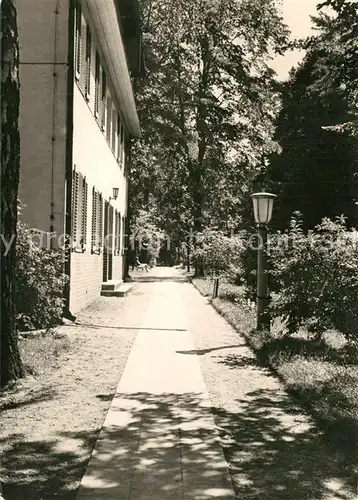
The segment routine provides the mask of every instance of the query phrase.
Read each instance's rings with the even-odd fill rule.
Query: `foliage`
[[[198,243],[195,247],[192,255],[194,262],[198,263],[198,260],[203,267],[206,276],[222,276],[231,277],[237,273],[240,266],[240,256],[243,250],[243,242],[239,236],[226,236],[223,232],[207,229],[200,235]]]
[[[282,53],[286,45],[288,31],[278,14],[273,0],[226,0],[219,2],[212,0],[175,1],[171,0],[141,0],[147,68],[146,77],[137,86],[137,98],[144,139],[135,145],[132,169],[132,185],[133,207],[150,209],[154,204],[161,216],[161,228],[169,232],[172,240],[179,246],[187,232],[217,227],[225,231],[233,229],[239,222],[238,214],[252,179],[262,167],[263,157],[277,148],[272,140],[274,116],[278,107],[278,87],[268,63],[273,53]]]
[[[158,219],[153,210],[146,211],[140,209],[133,221],[132,230],[132,237],[135,249],[140,252],[143,249],[148,252],[149,258],[150,260],[159,258],[160,249],[166,237],[164,232],[158,228]]]
[[[292,73],[283,93],[283,104],[278,118],[275,138],[281,146],[281,155],[273,154],[266,177],[273,191],[279,195],[275,210],[275,225],[281,229],[286,228],[293,212],[298,210],[302,213],[304,228],[311,229],[325,217],[334,217],[344,214],[347,218],[349,224],[355,224],[356,214],[354,203],[358,181],[358,140],[350,131],[353,118],[353,87],[357,91],[357,78],[353,76],[353,72],[346,72],[345,55],[345,29],[340,20],[323,15],[314,19],[317,35],[306,40],[303,45],[307,52],[302,64]]]
[[[358,116],[357,112],[358,96],[358,67],[357,63],[358,55],[358,3],[354,0],[325,0],[319,7],[330,5],[337,15],[335,23],[337,27],[336,31],[338,36],[334,42],[330,44],[330,49],[326,67],[326,71],[322,80],[327,80],[333,82],[342,89],[349,106],[350,112],[349,121],[335,125],[331,129],[340,132],[347,132],[353,135],[358,135]]]
[[[17,313],[17,324],[19,330],[25,330],[49,328],[61,322],[63,307],[63,289],[67,278],[64,274],[64,251],[59,249],[42,249],[36,241],[40,232],[29,228],[19,220],[17,229],[18,233],[17,240],[16,294],[15,294]]]
[[[285,234],[278,234],[276,238],[271,240],[270,249],[270,256],[272,268],[271,272],[279,292],[274,298],[272,305],[273,316],[283,317],[287,321],[288,333],[296,333],[301,325],[307,326],[311,332],[320,336],[326,329],[334,327],[338,329],[350,340],[357,340],[358,328],[358,243],[357,232],[347,230],[344,219],[339,217],[334,221],[326,218],[314,229],[304,233],[300,219],[296,215],[291,222],[290,230]]]

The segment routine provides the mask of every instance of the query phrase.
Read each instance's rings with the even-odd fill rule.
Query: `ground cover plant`
[[[248,344],[255,352],[259,363],[270,368],[280,377],[286,388],[310,413],[325,433],[327,445],[331,447],[332,453],[339,453],[350,472],[356,468],[356,454],[358,439],[358,368],[356,364],[357,355],[356,348],[336,329],[325,330],[318,338],[303,327],[295,333],[288,333],[285,322],[278,318],[274,320],[271,332],[256,332],[255,327],[255,306],[247,301],[243,287],[224,282],[219,285],[218,298],[212,299],[213,280],[209,278],[193,278],[193,283],[203,295],[207,296],[216,310],[222,314],[237,331],[243,334]]]

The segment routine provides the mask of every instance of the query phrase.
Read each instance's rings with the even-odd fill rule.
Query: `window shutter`
[[[82,203],[81,224],[81,239],[83,248],[86,245],[87,241],[87,219],[88,197],[88,185],[86,181],[86,180],[85,176],[82,180]]]
[[[112,141],[111,148],[112,146],[112,151],[115,155],[116,151],[116,145],[117,127],[117,114],[116,110],[113,110],[112,113]]]
[[[100,61],[98,52],[96,52],[95,67],[95,116],[97,117],[99,113],[100,109]]]
[[[72,237],[73,243],[77,243],[78,214],[79,194],[79,176],[78,172],[74,169],[73,171],[72,184]]]
[[[103,198],[101,194],[99,195],[98,208],[98,217],[99,221],[98,228],[98,238],[100,249],[101,250],[102,250],[103,244]]]
[[[106,138],[109,144],[110,144],[111,140],[111,132],[112,112],[112,100],[108,92],[107,99],[107,115],[106,134]]]
[[[119,113],[118,115],[117,124],[117,159],[120,163],[121,157],[121,131],[122,127]]]
[[[75,38],[76,40],[75,51],[76,79],[78,80],[80,77],[81,69],[82,47],[82,10],[81,5],[79,0],[77,0],[76,5],[76,33]]]
[[[120,162],[124,169],[125,163],[125,134],[124,129],[122,126],[121,137],[121,160]]]
[[[97,247],[97,225],[98,221],[97,214],[97,193],[94,187],[93,186],[92,193],[92,216],[91,237],[91,252],[93,253],[96,251]]]
[[[86,29],[86,58],[85,79],[85,94],[87,98],[88,100],[90,95],[91,77],[91,59],[92,41],[90,28],[87,24]]]
[[[126,217],[123,216],[122,219],[122,254],[124,254],[124,253],[127,248],[127,243],[126,226]]]
[[[105,130],[106,120],[106,105],[107,107],[106,98],[107,94],[106,85],[106,75],[104,71],[102,71],[102,83],[101,104],[101,126],[103,131]]]

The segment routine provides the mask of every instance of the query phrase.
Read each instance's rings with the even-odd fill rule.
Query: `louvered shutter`
[[[113,153],[116,154],[116,145],[117,127],[117,114],[116,110],[113,110],[112,113],[112,143],[111,145]]]
[[[121,131],[122,127],[119,113],[118,115],[117,124],[117,159],[120,163],[121,155]]]
[[[97,230],[98,219],[97,214],[97,204],[98,206],[97,192],[93,186],[92,193],[92,216],[91,237],[91,252],[94,253],[97,249],[98,244],[98,240],[97,235],[98,235]]]
[[[97,117],[100,111],[100,61],[98,52],[96,52],[95,67],[95,116]]]
[[[75,56],[76,62],[75,60],[76,72],[76,79],[79,80],[80,78],[81,70],[82,48],[82,10],[81,5],[79,0],[77,0],[76,5],[76,33],[75,37],[76,39],[75,52]]]
[[[102,71],[102,82],[101,103],[101,126],[103,131],[105,130],[106,118],[106,108],[107,104],[106,99],[107,94],[106,81],[106,75],[104,71]]]
[[[122,255],[127,249],[127,243],[126,226],[126,217],[123,216],[122,219]]]
[[[74,169],[72,179],[72,235],[71,235],[73,243],[77,243],[78,242],[77,238],[78,218],[79,191],[79,176],[78,172]]]
[[[101,194],[99,195],[98,210],[98,218],[99,222],[98,227],[98,238],[100,250],[101,252],[103,245],[103,198]]]
[[[91,59],[92,41],[91,32],[89,27],[87,24],[86,31],[86,59],[85,80],[85,94],[87,99],[89,99],[90,95],[91,79]]]
[[[81,223],[81,236],[82,248],[84,249],[87,243],[87,222],[88,214],[87,216],[88,200],[88,185],[86,181],[86,180],[85,176],[82,180],[82,202]]]

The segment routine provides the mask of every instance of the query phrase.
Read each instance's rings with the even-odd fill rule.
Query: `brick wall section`
[[[123,276],[122,274],[123,264],[123,257],[121,256],[115,256],[117,255],[113,256],[113,279],[118,280],[122,280]]]
[[[103,255],[94,255],[87,251],[82,254],[80,253],[73,252],[71,256],[71,278],[70,301],[70,309],[73,315],[74,314],[100,296],[102,280],[102,269]]]

